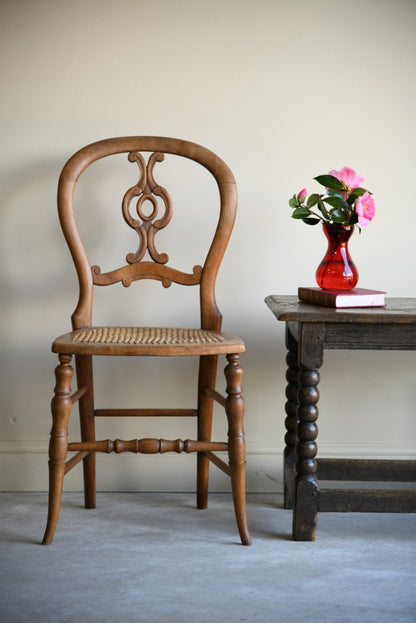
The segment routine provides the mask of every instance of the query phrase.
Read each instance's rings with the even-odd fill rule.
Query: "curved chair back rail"
[[[144,278],[160,279],[166,287],[173,281],[189,285],[200,284],[201,314],[201,326],[206,329],[221,330],[221,316],[215,300],[215,280],[234,225],[237,207],[237,191],[234,176],[224,161],[211,151],[194,143],[178,139],[148,136],[143,137],[126,137],[107,139],[93,143],[76,152],[64,166],[58,183],[58,209],[61,225],[75,265],[79,281],[79,300],[72,317],[73,329],[91,326],[92,316],[93,284],[106,285],[117,280],[128,286],[133,280]],[[217,229],[203,268],[194,267],[194,273],[186,274],[164,265],[153,262],[139,262],[120,268],[118,275],[103,277],[97,267],[91,267],[77,227],[73,205],[73,199],[77,181],[87,167],[100,159],[122,153],[131,154],[140,153],[144,151],[159,154],[172,154],[193,160],[211,172],[218,185],[220,200],[220,211]],[[156,185],[152,188],[147,188],[146,196],[160,193],[160,188]]]

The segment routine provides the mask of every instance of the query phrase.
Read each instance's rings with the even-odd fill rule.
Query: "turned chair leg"
[[[73,369],[70,364],[72,355],[59,355],[60,364],[55,368],[56,383],[54,391],[54,396],[51,403],[52,419],[53,420],[49,447],[49,495],[47,524],[42,544],[47,546],[52,542],[60,510],[68,444],[68,422],[72,406],[71,393],[71,382],[73,375]]]
[[[241,382],[243,370],[239,363],[239,354],[227,355],[228,364],[224,371],[227,383],[226,391],[227,395],[225,407],[228,423],[228,446],[229,464],[231,473],[232,491],[236,519],[242,545],[251,545],[251,540],[248,529],[246,507],[246,450],[243,423],[244,413],[244,401],[242,394]]]
[[[215,387],[218,356],[204,356],[200,358],[200,364],[198,384],[198,426],[197,437],[198,441],[211,441],[213,412],[213,398],[203,392],[203,387]],[[208,502],[209,466],[210,462],[205,453],[199,452],[197,458],[197,509],[203,509],[207,508]]]

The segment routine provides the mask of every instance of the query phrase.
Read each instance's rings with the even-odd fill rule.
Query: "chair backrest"
[[[58,207],[60,222],[76,268],[79,282],[79,300],[72,317],[73,329],[92,326],[93,285],[110,285],[120,281],[127,287],[134,281],[142,279],[153,279],[161,281],[164,287],[170,286],[172,282],[185,285],[200,285],[200,297],[201,329],[220,330],[222,318],[217,306],[215,296],[215,283],[219,267],[234,225],[237,206],[237,192],[235,180],[228,166],[217,156],[206,148],[191,142],[171,138],[140,136],[106,139],[86,146],[73,155],[64,166],[59,180],[58,191]],[[136,253],[129,253],[126,258],[127,264],[114,270],[102,273],[98,266],[91,266],[76,223],[73,204],[75,187],[82,172],[90,165],[100,159],[125,152],[130,163],[138,163],[140,180],[126,192],[122,201],[122,214],[127,224],[138,233],[139,243]],[[155,181],[153,170],[156,164],[164,159],[164,154],[173,154],[195,161],[207,169],[214,177],[218,186],[220,207],[218,224],[203,266],[195,266],[189,274],[168,265],[169,259],[166,253],[158,253],[155,238],[158,232],[167,226],[171,220],[173,208],[169,193]],[[135,197],[138,219],[132,216],[129,206]],[[142,209],[145,202],[151,205],[151,213]],[[150,152],[147,162],[141,152]],[[143,259],[147,250],[150,261]]]

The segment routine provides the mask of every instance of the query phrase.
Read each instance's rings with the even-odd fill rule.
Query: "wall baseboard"
[[[116,456],[102,454],[97,457],[97,489],[103,491],[194,491],[196,474],[195,465],[195,455],[183,455],[179,458],[176,454],[154,455],[142,455],[124,454]],[[0,491],[46,491],[48,486],[47,443],[34,441],[0,441]],[[282,492],[282,451],[278,444],[267,442],[249,443],[247,445],[247,491],[254,493]],[[319,455],[329,458],[345,457],[351,458],[415,459],[415,447],[409,444],[365,443],[323,443],[319,443]],[[230,491],[229,478],[213,466],[211,470],[210,491]],[[65,477],[65,491],[82,491],[82,468],[79,466]]]

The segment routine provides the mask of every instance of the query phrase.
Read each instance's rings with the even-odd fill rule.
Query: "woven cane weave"
[[[77,331],[73,338],[74,343],[126,344],[137,345],[145,344],[166,345],[173,345],[177,344],[186,345],[222,343],[224,340],[220,334],[198,329],[162,328],[98,327],[99,328],[84,329]]]

